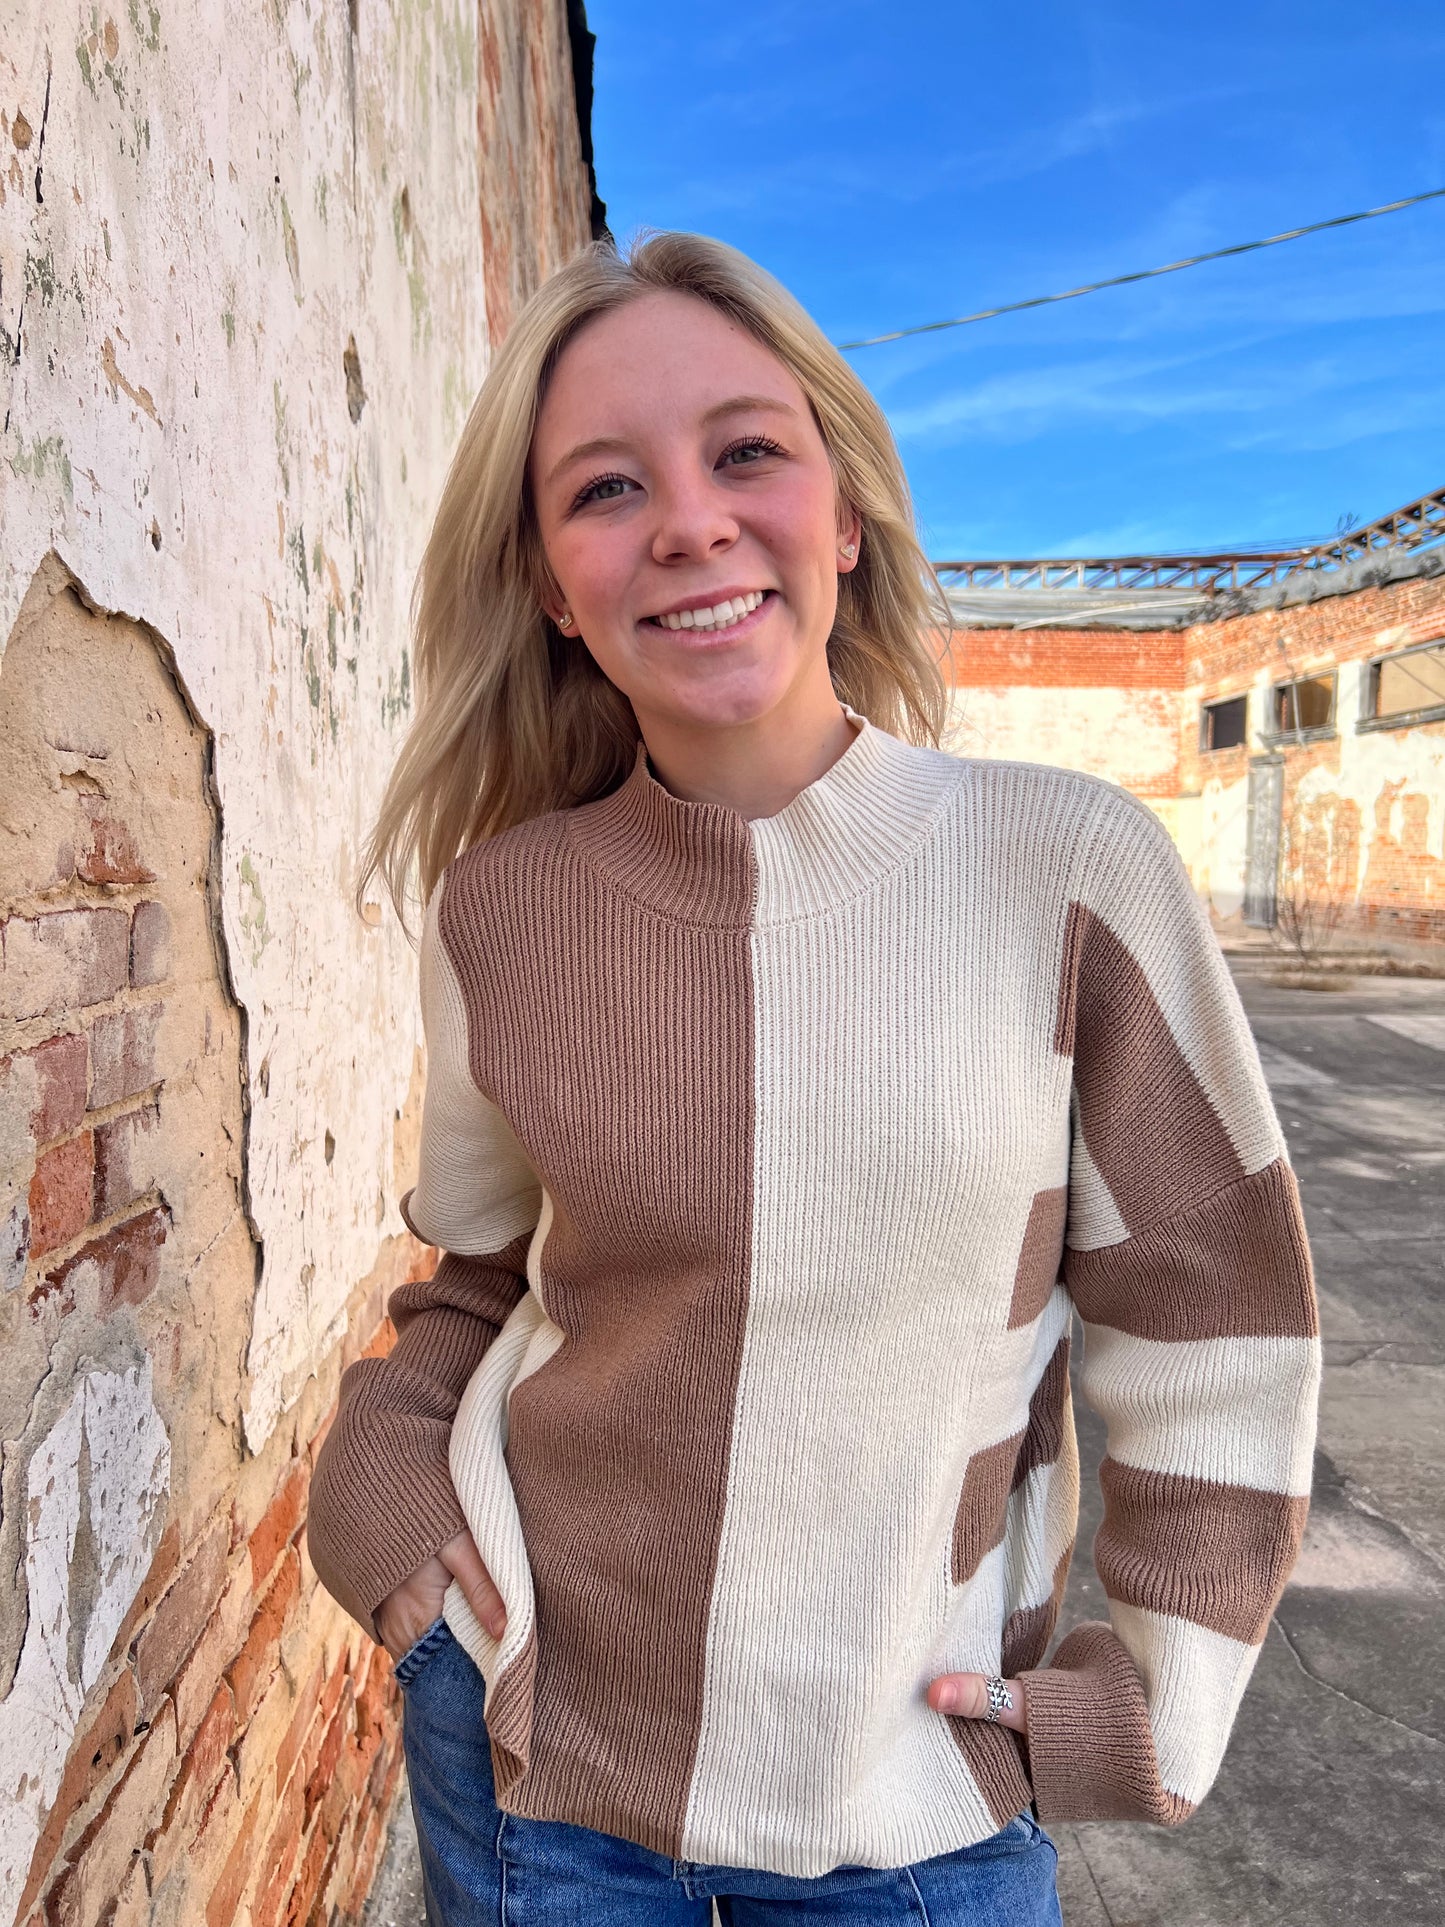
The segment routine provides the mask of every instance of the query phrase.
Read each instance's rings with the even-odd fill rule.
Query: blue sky
[[[1207,10],[1150,4],[989,6],[955,0],[736,0],[717,8],[660,0],[588,0],[598,41],[594,125],[599,185],[620,240],[643,224],[711,232],[750,253],[786,283],[837,341],[1061,289],[1445,186],[1445,13],[1415,4],[1220,0]],[[887,411],[908,467],[927,549],[934,558],[1188,549],[1329,535],[1346,514],[1365,521],[1445,483],[1445,200],[1243,257],[1034,311],[852,355]]]

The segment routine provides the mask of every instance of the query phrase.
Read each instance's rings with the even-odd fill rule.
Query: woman
[[[1042,766],[959,760],[936,749],[944,693],[929,644],[945,621],[913,532],[904,478],[880,410],[802,310],[756,266],[712,240],[668,234],[574,259],[529,302],[482,387],[445,489],[420,578],[419,707],[371,846],[400,907],[413,858],[426,902],[420,970],[429,1064],[418,1181],[402,1213],[443,1254],[434,1279],[394,1293],[395,1350],[351,1366],[313,1484],[310,1548],[323,1582],[397,1660],[413,1801],[435,1927],[572,1922],[734,1922],[1059,1922],[1048,1819],[1182,1820],[1205,1794],[1304,1525],[1320,1364],[1313,1287],[1295,1184],[1236,993],[1172,843],[1150,810],[1108,782]],[[1079,1492],[1067,1364],[1073,1310],[1086,1326],[1083,1388],[1108,1421],[1104,1524],[1093,1550],[1111,1618],[1076,1628],[1044,1665],[1074,1540]]]

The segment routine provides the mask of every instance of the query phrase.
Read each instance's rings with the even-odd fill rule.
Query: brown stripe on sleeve
[[[1009,1615],[1002,1632],[1000,1671],[1003,1676],[1011,1678],[1030,1668],[1038,1666],[1045,1655],[1062,1604],[1073,1548],[1072,1540],[1056,1565],[1050,1598],[1036,1605],[1019,1609]]]
[[[1044,1823],[1094,1819],[1142,1820],[1164,1825],[1178,1824],[1193,1810],[1191,1803],[1167,1791],[1161,1783],[1143,1686],[1129,1653],[1108,1625],[1090,1621],[1078,1627],[1061,1643],[1048,1667],[1021,1673],[1028,1718],[1028,1760],[1037,1810]]]
[[[1106,1513],[1093,1547],[1095,1568],[1108,1596],[1124,1603],[1181,1618],[1249,1645],[1260,1644],[1301,1543],[1308,1506],[1308,1498],[1134,1468],[1105,1456],[1100,1471]]]
[[[475,1079],[510,1119],[554,1206],[540,1268],[540,1293],[565,1342],[510,1394],[506,1457],[535,1591],[536,1651],[498,1680],[497,1707],[509,1811],[542,1820],[557,1815],[675,1856],[679,1854],[702,1716],[709,1610],[726,1498],[734,1406],[747,1316],[751,1255],[754,1022],[747,919],[755,878],[746,823],[730,810],[679,812],[679,845],[648,875],[625,874],[654,901],[673,877],[679,892],[664,918],[615,887],[597,866],[624,862],[610,833],[628,811],[671,809],[664,792],[637,784],[569,814],[560,847],[527,851],[557,830],[544,819],[507,832],[512,861],[501,863],[494,845],[461,859],[442,914],[468,1011]]]
[[[1055,1463],[1062,1446],[1065,1414],[1069,1399],[1069,1371],[1070,1339],[1066,1331],[1056,1346],[1031,1396],[1027,1425],[1012,1474],[1011,1489],[1017,1489],[1037,1466]]]
[[[1023,1746],[1022,1739],[1007,1727],[953,1715],[945,1715],[953,1736],[998,1828],[1002,1828],[1031,1803],[1031,1788],[1022,1762]]]
[[[956,1510],[952,1541],[951,1572],[953,1584],[962,1584],[972,1577],[988,1552],[1002,1541],[1006,1526],[1008,1498],[1037,1466],[1056,1462],[1062,1446],[1064,1413],[1069,1393],[1069,1338],[1067,1332],[1057,1344],[1031,1396],[1026,1428],[971,1455],[967,1464]]]
[[[1175,1217],[1117,1245],[1064,1252],[1064,1281],[1084,1320],[1152,1340],[1182,1341],[1230,1336],[1313,1337],[1319,1332],[1313,1273],[1295,1175],[1282,1158]]]
[[[399,1337],[387,1356],[357,1359],[341,1376],[337,1413],[319,1454],[308,1499],[307,1548],[324,1588],[375,1638],[374,1609],[466,1524],[449,1472],[450,1427],[462,1392],[526,1287],[525,1268],[531,1233],[526,1232],[486,1258],[444,1254],[433,1277],[399,1286],[386,1305]]]
[[[1091,1157],[1131,1234],[1189,1207],[1244,1175],[1244,1169],[1230,1136],[1199,1085],[1137,960],[1103,920],[1085,907],[1073,905],[1064,961],[1065,976],[1059,989],[1056,1039],[1072,1035],[1075,1085],[1084,1137]]]
[[[1046,1306],[1058,1280],[1062,1258],[1067,1202],[1067,1186],[1042,1190],[1034,1196],[1024,1234],[1014,1282],[1008,1325],[1011,1330],[1032,1322]]]

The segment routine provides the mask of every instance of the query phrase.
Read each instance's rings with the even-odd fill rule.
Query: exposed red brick
[[[251,1842],[256,1830],[258,1818],[257,1809],[253,1806],[248,1811],[219,1878],[212,1890],[206,1905],[206,1927],[234,1927],[238,1906],[252,1873]]]
[[[130,915],[120,908],[88,907],[45,913],[35,918],[12,917],[0,924],[0,1018],[20,1020],[84,1008],[115,996],[128,982]]]
[[[376,1358],[385,1357],[395,1345],[397,1333],[389,1315],[381,1323],[374,1334],[357,1355],[363,1358]]]
[[[156,1056],[157,1033],[163,1006],[160,1002],[106,1013],[96,1019],[90,1033],[91,1067],[90,1108],[101,1109],[149,1089],[160,1080]]]
[[[26,1053],[16,1053],[15,1064],[28,1061],[35,1068],[36,1096],[30,1119],[31,1134],[40,1145],[73,1130],[82,1120],[86,1105],[87,1051],[84,1033],[67,1033],[49,1039]]]
[[[297,1699],[289,1727],[276,1751],[274,1762],[275,1786],[278,1793],[285,1789],[292,1778],[292,1770],[301,1754],[302,1747],[319,1706],[324,1675],[324,1662],[319,1661]],[[302,1776],[296,1775],[297,1790],[302,1788]]]
[[[155,873],[142,861],[130,827],[109,813],[106,798],[85,794],[80,799],[81,811],[86,820],[86,831],[81,845],[76,853],[76,872],[84,881],[101,884],[130,884],[153,881]]]
[[[278,1806],[260,1861],[263,1870],[262,1883],[251,1904],[252,1927],[278,1927],[284,1917],[294,1883],[294,1876],[302,1846],[304,1813],[303,1790],[298,1780],[292,1779]]]
[[[348,1736],[350,1709],[349,1705],[343,1705],[338,1710],[326,1731],[318,1757],[305,1787],[305,1813],[308,1826],[317,1806],[323,1799],[333,1783],[335,1772]]]
[[[175,1767],[175,1728],[173,1712],[168,1703],[136,1749],[121,1778],[70,1851],[67,1867],[47,1897],[46,1916],[50,1927],[95,1927],[118,1891],[161,1806]]]
[[[31,1256],[42,1256],[71,1240],[91,1222],[92,1210],[95,1146],[92,1132],[84,1131],[46,1151],[38,1158],[29,1188],[30,1246]]]
[[[383,1815],[372,1809],[363,1821],[355,1843],[351,1877],[343,1907],[343,1915],[355,1919],[360,1918],[370,1891],[383,1834]]]
[[[399,1697],[390,1666],[372,1664],[356,1700],[357,1731],[364,1743],[376,1734],[384,1734],[394,1729]],[[376,1651],[385,1653],[379,1646]]]
[[[408,1231],[407,1237],[408,1258],[404,1279],[405,1284],[423,1282],[433,1277],[440,1261],[440,1252],[437,1246],[424,1244]]]
[[[310,1475],[310,1461],[303,1457],[292,1461],[260,1522],[250,1536],[249,1550],[253,1580],[258,1589],[268,1578],[282,1550],[298,1531],[305,1515]]]
[[[323,1829],[318,1825],[311,1831],[288,1903],[285,1917],[286,1927],[296,1927],[309,1920],[312,1901],[321,1885],[333,1847]]]
[[[344,1654],[342,1662],[327,1680],[318,1713],[307,1734],[300,1769],[308,1785],[312,1779],[319,1759],[344,1698],[354,1690],[345,1668]]]
[[[136,905],[132,917],[130,941],[130,981],[133,987],[147,987],[164,981],[171,973],[171,924],[169,914],[162,902],[151,900]]]
[[[172,1697],[176,1703],[179,1743],[185,1747],[204,1715],[224,1670],[240,1651],[251,1625],[255,1604],[248,1561],[234,1570],[190,1657],[183,1664],[172,1686]]]
[[[166,1238],[169,1223],[168,1214],[159,1207],[123,1223],[85,1245],[47,1274],[31,1293],[31,1308],[38,1311],[43,1304],[58,1301],[62,1312],[74,1309],[75,1295],[86,1266],[95,1265],[99,1282],[98,1312],[103,1316],[119,1303],[140,1304],[154,1289],[160,1273],[160,1253]]]
[[[212,1520],[137,1641],[135,1662],[143,1709],[148,1713],[173,1681],[180,1666],[196,1644],[218,1602],[226,1576],[228,1528],[224,1516]]]
[[[287,1612],[299,1593],[300,1575],[299,1558],[294,1548],[288,1548],[275,1579],[256,1613],[244,1645],[224,1674],[235,1697],[239,1723],[244,1725],[257,1705],[278,1664],[280,1639]]]
[[[128,1671],[118,1676],[100,1709],[73,1741],[60,1785],[32,1855],[29,1878],[15,1913],[22,1920],[50,1871],[70,1822],[107,1780],[130,1748],[140,1709],[134,1680]]]
[[[1021,685],[1029,687],[1097,687],[1182,689],[1184,685],[1184,632],[1051,629],[966,629],[955,630],[941,667],[948,683],[957,688]]]
[[[138,1629],[148,1620],[155,1606],[180,1564],[180,1528],[178,1520],[173,1517],[168,1520],[147,1573],[112,1643],[110,1657],[112,1661],[130,1646]]]
[[[221,1684],[186,1753],[171,1788],[162,1819],[146,1841],[153,1854],[155,1884],[161,1884],[199,1833],[212,1807],[220,1779],[231,1774],[227,1751],[236,1731],[235,1712],[229,1689]]]
[[[333,1402],[307,1443],[306,1450],[313,1477],[319,1452],[334,1421],[338,1410],[337,1401]]]
[[[352,1816],[348,1813],[343,1816],[334,1835],[330,1836],[330,1848],[321,1868],[311,1906],[306,1915],[306,1927],[331,1927],[335,1914],[334,1888],[338,1883],[338,1875],[349,1861],[352,1849]]]
[[[159,1103],[152,1103],[95,1126],[95,1216],[100,1220],[126,1207],[157,1185],[160,1169],[161,1136]]]

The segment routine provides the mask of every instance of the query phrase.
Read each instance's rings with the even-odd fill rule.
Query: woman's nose
[[[723,492],[710,480],[686,479],[674,480],[654,492],[657,514],[653,540],[653,559],[660,562],[701,559],[731,545],[738,537],[740,527]]]

